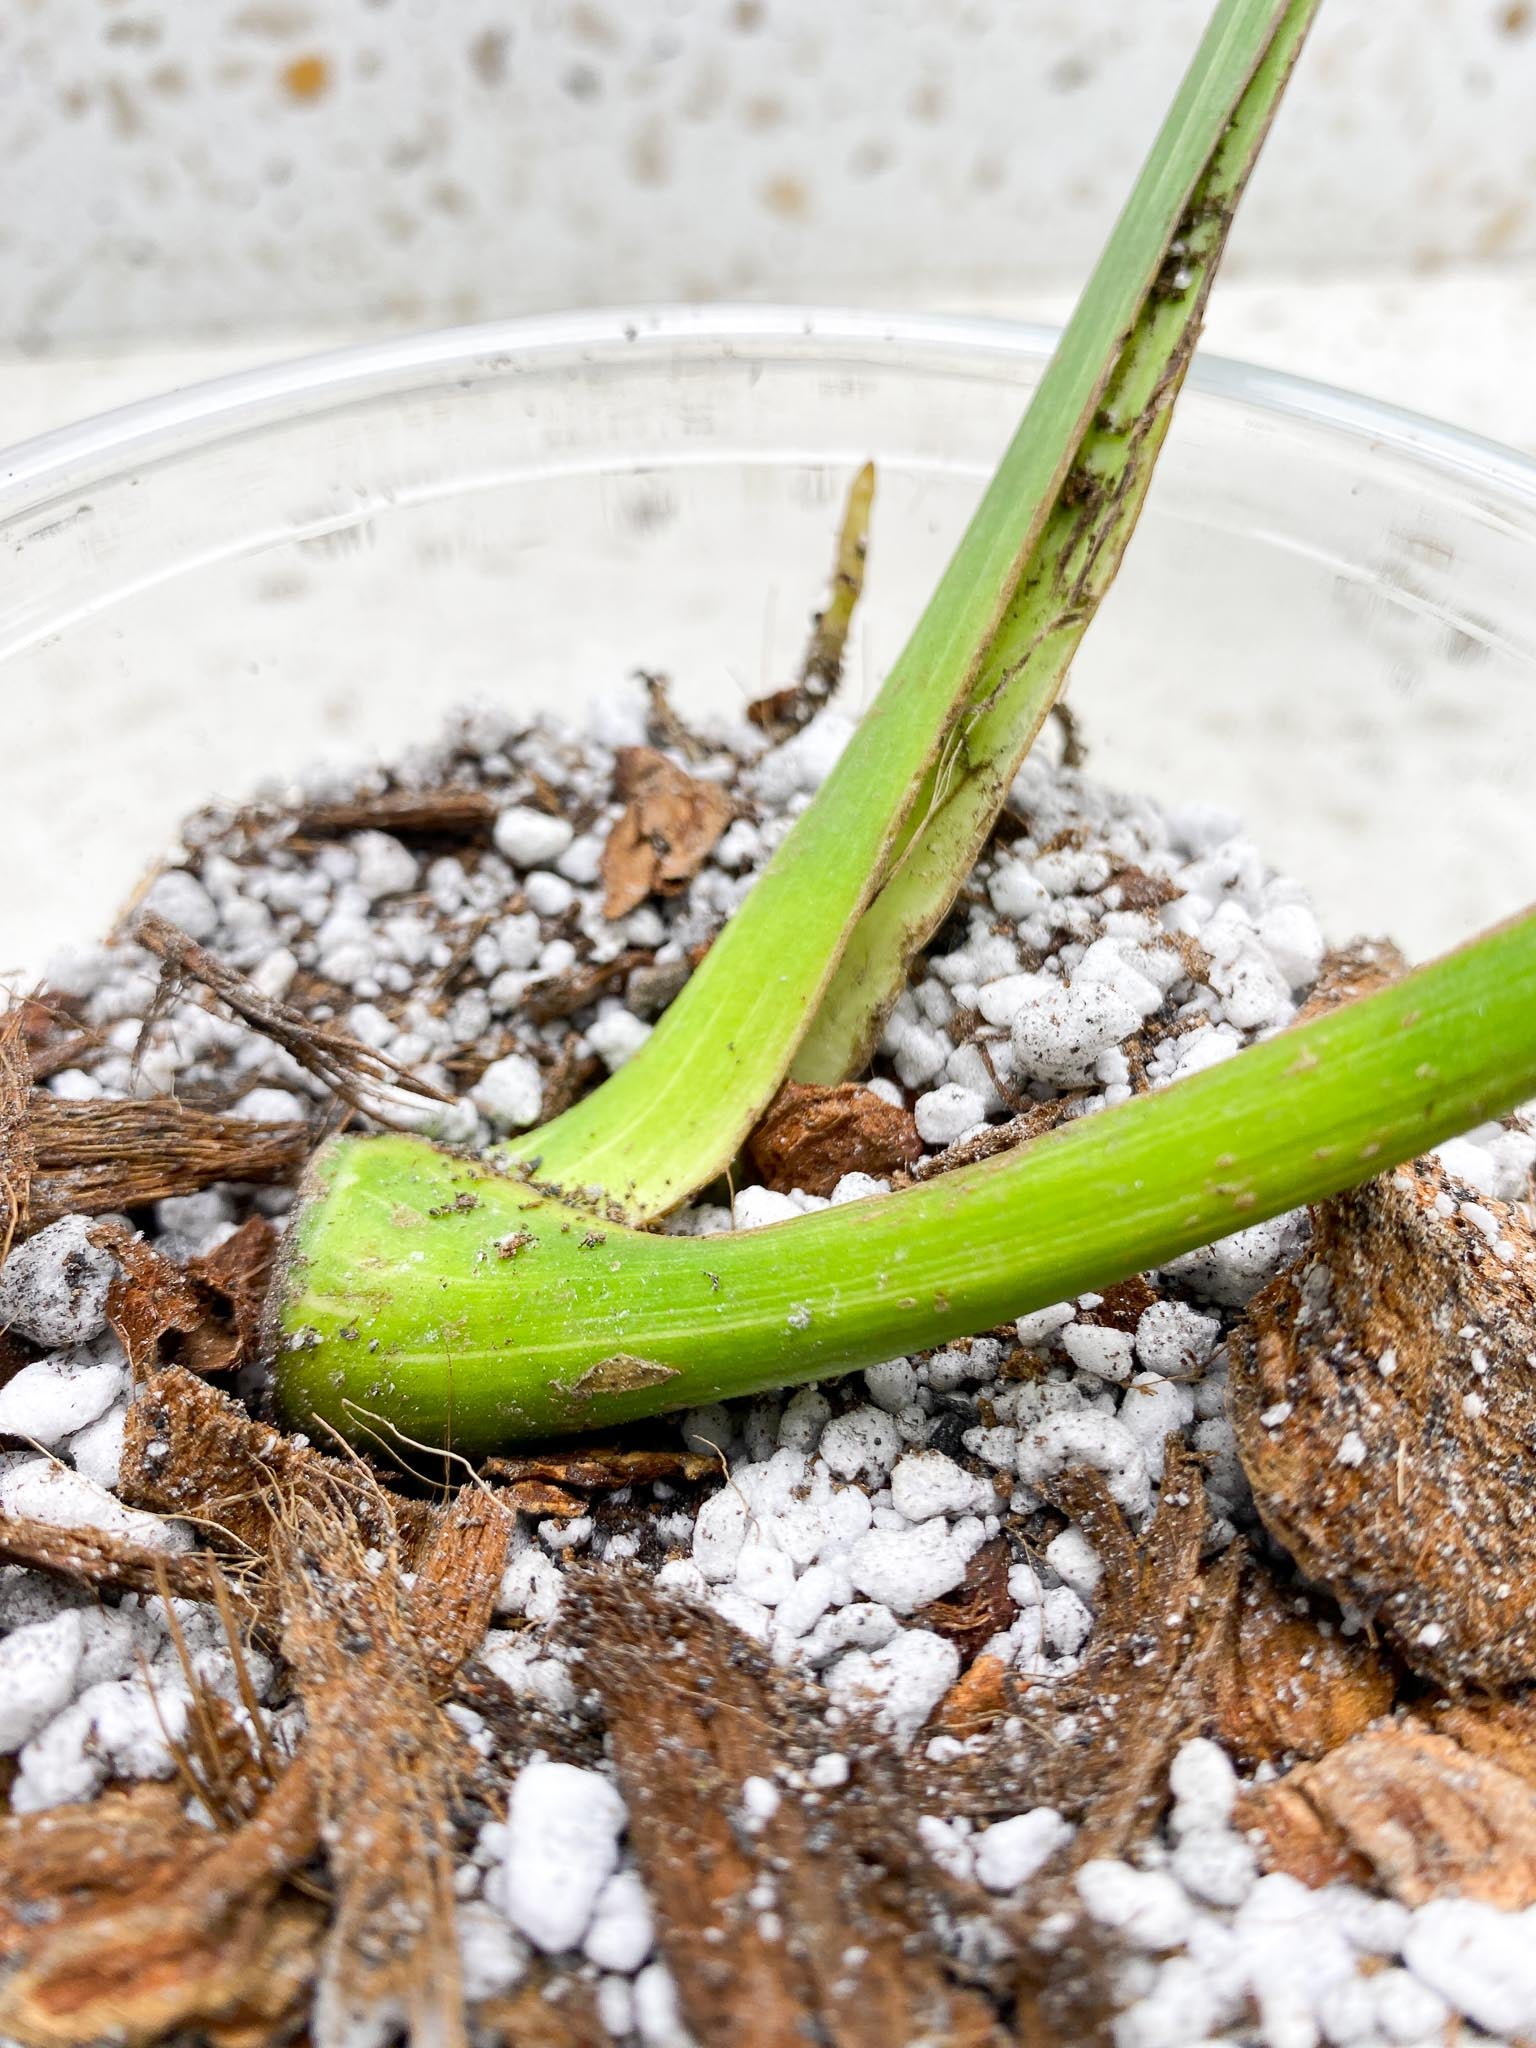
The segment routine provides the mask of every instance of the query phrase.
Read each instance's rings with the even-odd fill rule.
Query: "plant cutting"
[[[1526,1919],[1536,1899],[1528,1376],[1536,1348],[1536,1134],[1498,1110],[1532,1089],[1532,922],[1524,918],[1411,975],[1386,941],[1329,948],[1304,892],[1223,811],[1118,790],[1036,739],[1136,526],[1236,200],[1314,8],[1225,0],[1052,370],[910,645],[856,733],[829,701],[861,581],[875,475],[857,475],[801,680],[733,720],[680,717],[661,678],[603,695],[585,729],[493,704],[406,758],[199,813],[111,936],[0,1016],[0,2037],[25,2043],[505,2041],[657,2048],[1241,2042],[1526,2038],[1536,2027]]]
[[[915,954],[948,913],[1132,537],[1236,205],[1316,7],[1229,0],[1218,9],[1142,174],[1018,431],[918,626],[835,769],[643,1049],[615,1076],[562,1115],[477,1165],[409,1137],[336,1139],[313,1166],[276,1296],[278,1398],[286,1414],[360,1436],[384,1423],[416,1441],[479,1452],[530,1433],[586,1428],[868,1365],[1114,1281],[1243,1226],[1335,1192],[1521,1101],[1536,1088],[1536,1040],[1524,1020],[1536,974],[1536,920],[1492,933],[1405,983],[1214,1072],[923,1188],[706,1249],[646,1229],[723,1173],[785,1078],[830,1084],[862,1071]]]

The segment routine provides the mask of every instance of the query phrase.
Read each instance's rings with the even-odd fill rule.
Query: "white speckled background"
[[[233,332],[291,323],[432,324],[583,303],[743,296],[970,300],[1077,277],[1117,202],[1208,10],[1205,0],[489,0],[11,0],[0,14],[5,209],[0,228],[1,331],[28,346],[171,331]],[[1535,254],[1536,19],[1527,0],[1328,0],[1233,243],[1233,274],[1272,266],[1327,272]]]
[[[220,371],[376,333],[563,306],[706,297],[840,301],[1060,318],[1201,27],[1208,0],[6,0],[0,18],[0,443]],[[1536,124],[1536,7],[1527,0],[1328,0],[1239,225],[1207,329],[1212,349],[1362,390],[1536,451]],[[126,838],[94,849],[95,880],[55,904],[36,888],[0,893],[0,963],[14,964],[100,916],[114,875],[152,852],[166,806],[207,786],[206,734],[178,749],[172,680],[159,677],[167,773]],[[80,813],[114,757],[109,719],[81,759]],[[295,759],[337,742],[320,722],[292,736]]]

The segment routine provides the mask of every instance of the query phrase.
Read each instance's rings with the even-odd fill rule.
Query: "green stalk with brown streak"
[[[507,1157],[539,1161],[541,1174],[566,1186],[601,1186],[632,1223],[663,1216],[725,1168],[781,1082],[821,1002],[856,923],[890,869],[900,832],[943,756],[950,729],[974,698],[988,652],[1034,560],[1059,495],[1133,335],[1180,360],[1182,325],[1167,315],[1157,291],[1194,196],[1215,160],[1225,166],[1222,204],[1229,209],[1290,68],[1268,60],[1273,49],[1292,52],[1319,0],[1221,0],[1140,176],[1010,446],[910,639],[838,763],[699,968],[636,1057],[593,1094],[549,1124],[508,1144]],[[1245,154],[1226,145],[1234,115],[1254,140]]]
[[[928,775],[886,882],[857,925],[791,1069],[801,1082],[836,1082],[864,1070],[917,953],[943,921],[988,838],[1015,775],[1065,684],[1071,662],[1116,574],[1138,521],[1196,342],[1235,210],[1320,0],[1302,0],[1287,13],[1189,206],[1162,277],[1144,308],[1011,606],[990,647],[968,707],[952,731],[938,767]]]
[[[1128,1276],[1234,1230],[1352,1185],[1536,1093],[1536,913],[1530,913],[1391,987],[1269,1040],[1202,1074],[1072,1124],[1028,1147],[889,1196],[842,1206],[769,1228],[707,1239],[671,1238],[615,1224],[511,1174],[400,1139],[338,1140],[316,1167],[322,1190],[355,1199],[305,1201],[283,1284],[286,1340],[277,1362],[277,1398],[291,1424],[475,1453],[518,1438],[598,1426],[853,1369],[933,1345]]]

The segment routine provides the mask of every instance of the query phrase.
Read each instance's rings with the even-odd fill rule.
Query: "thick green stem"
[[[945,917],[988,838],[1016,773],[1066,682],[1071,662],[1116,573],[1135,529],[1203,321],[1204,310],[1234,213],[1320,0],[1294,0],[1191,202],[1170,267],[1145,305],[1026,572],[986,658],[967,711],[955,725],[937,771],[930,772],[886,883],[856,926],[791,1070],[801,1082],[836,1082],[864,1069],[916,955]]]
[[[1536,911],[1380,992],[1269,1040],[1198,1076],[1073,1124],[1023,1150],[892,1195],[828,1210],[777,1227],[710,1239],[669,1238],[609,1224],[515,1178],[399,1138],[335,1141],[316,1169],[327,1199],[306,1204],[283,1288],[277,1394],[290,1422],[321,1420],[360,1440],[390,1428],[422,1443],[478,1452],[523,1436],[593,1427],[850,1370],[978,1330],[1157,1264],[1215,1238],[1356,1183],[1536,1093]]]
[[[981,667],[1194,194],[1257,68],[1296,10],[1298,0],[1221,0],[1148,159],[1020,426],[929,605],[842,758],[640,1054],[595,1094],[507,1150],[564,1185],[600,1185],[633,1222],[662,1215],[723,1169],[787,1072],[857,921],[887,871],[899,831],[979,678]]]

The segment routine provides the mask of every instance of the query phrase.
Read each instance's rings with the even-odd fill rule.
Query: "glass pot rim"
[[[722,303],[591,310],[514,318],[420,332],[303,355],[198,382],[46,432],[0,451],[0,520],[88,481],[207,442],[400,389],[458,378],[490,377],[584,353],[610,363],[632,349],[643,356],[747,354],[766,346],[814,355],[818,349],[970,356],[1005,367],[1045,361],[1060,330],[1038,323],[979,317],[837,308]],[[1189,384],[1202,395],[1356,442],[1367,452],[1402,455],[1536,511],[1536,460],[1490,438],[1327,384],[1203,352],[1194,359]]]

